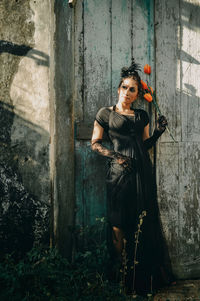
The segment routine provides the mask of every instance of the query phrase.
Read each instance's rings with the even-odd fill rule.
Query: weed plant
[[[119,284],[110,283],[107,278],[107,273],[106,269],[109,258],[105,239],[105,221],[103,218],[98,220],[94,226],[80,227],[76,229],[75,236],[75,242],[72,261],[69,261],[61,256],[56,248],[34,248],[25,255],[23,259],[16,261],[14,254],[7,254],[1,259],[0,266],[0,301],[41,301],[45,300],[52,301],[77,301],[85,300],[91,301],[108,300],[112,301],[123,300],[133,300],[131,297],[126,296],[121,292]],[[135,301],[146,300],[140,296],[134,299]]]

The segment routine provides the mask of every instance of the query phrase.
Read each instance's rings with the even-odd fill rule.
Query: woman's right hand
[[[118,154],[117,153],[116,162],[121,165],[125,168],[131,168],[131,158],[124,155]]]
[[[126,159],[124,158],[119,158],[116,160],[118,164],[124,164],[126,161]]]

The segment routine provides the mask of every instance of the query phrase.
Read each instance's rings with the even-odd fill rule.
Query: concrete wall
[[[1,23],[0,42],[1,85],[0,94],[0,144],[1,148],[0,157],[0,237],[1,251],[8,252],[16,250],[21,254],[32,247],[33,243],[49,243],[57,245],[63,255],[70,256],[72,243],[72,231],[74,219],[74,152],[73,89],[73,9],[69,8],[68,1],[4,0],[0,4]]]
[[[1,198],[0,211],[1,215],[0,230],[1,245],[7,250],[21,249],[22,252],[31,247],[33,241],[38,242],[42,240],[48,242],[49,238],[49,216],[50,194],[49,159],[50,126],[49,87],[50,44],[51,32],[50,20],[51,12],[49,0],[40,1],[32,0],[2,0],[0,4],[0,13],[1,17],[0,48],[1,81],[0,94],[0,176]]]

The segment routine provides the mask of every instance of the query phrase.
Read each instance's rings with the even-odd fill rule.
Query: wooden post
[[[54,102],[51,106],[52,110],[52,127],[51,135],[52,139],[51,166],[52,183],[53,213],[53,223],[54,243],[58,248],[62,255],[69,258],[71,257],[72,243],[72,229],[74,225],[74,114],[73,103],[74,99],[73,94],[74,87],[73,86],[74,64],[73,47],[73,17],[74,11],[62,1],[55,0],[54,5],[55,23],[54,46],[54,68]]]

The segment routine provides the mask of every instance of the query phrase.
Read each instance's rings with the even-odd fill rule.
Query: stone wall
[[[50,32],[50,1],[24,0],[1,0],[0,5],[0,29],[0,63],[1,67],[0,108],[0,196],[1,200],[0,209],[0,229],[1,251],[12,251],[16,249],[23,252],[30,248],[34,242],[49,241],[49,216],[50,194],[49,159],[49,144],[50,140],[49,127],[50,114],[49,103],[49,82]]]

